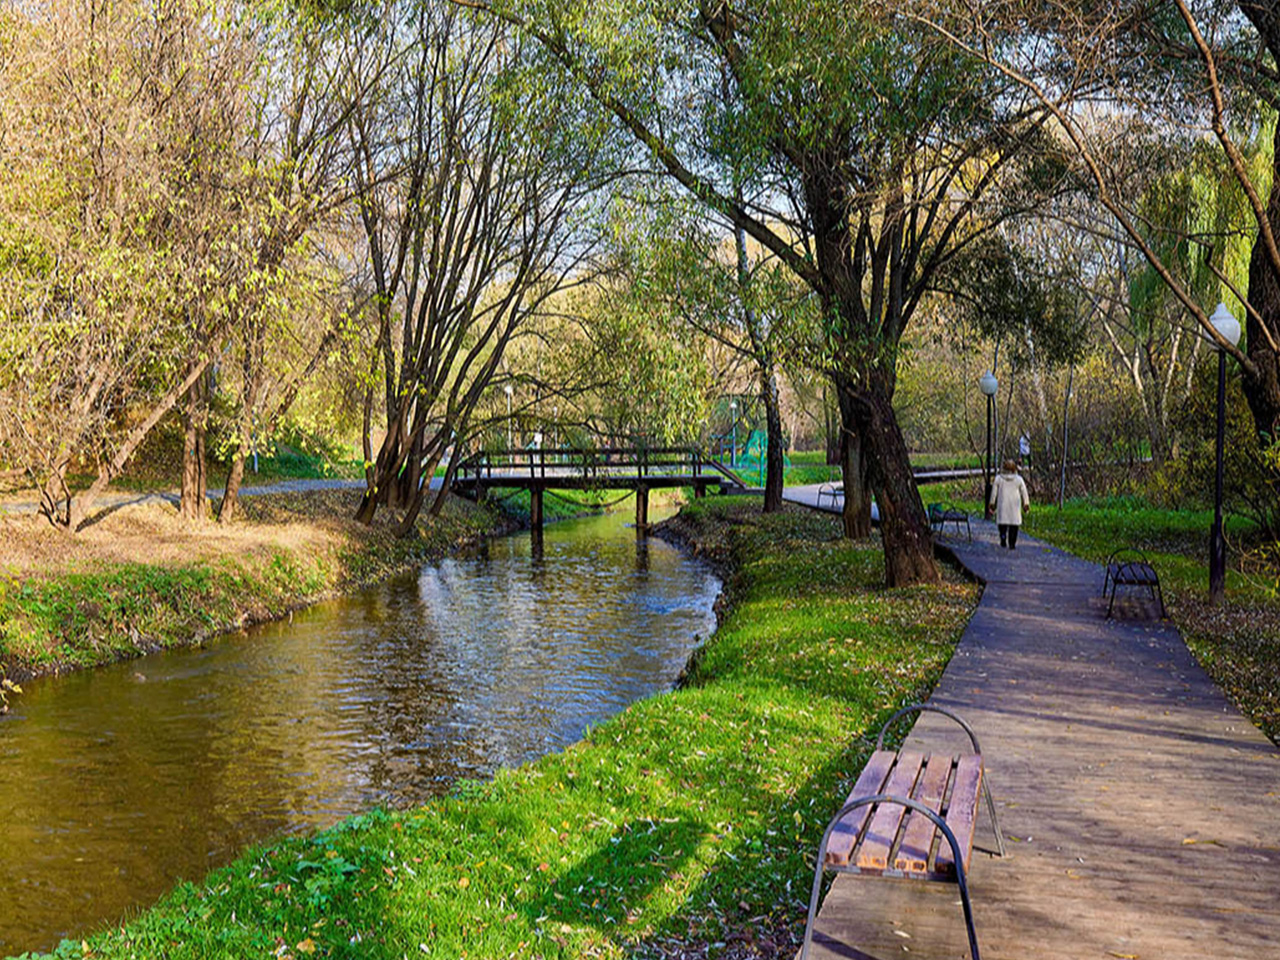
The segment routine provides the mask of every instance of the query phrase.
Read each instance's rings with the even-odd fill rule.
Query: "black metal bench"
[[[943,503],[930,503],[927,508],[931,529],[934,533],[945,533],[945,527],[948,522],[954,524],[957,536],[962,522],[968,539],[972,541],[970,522],[968,514],[954,508],[951,504]]]
[[[1134,548],[1121,548],[1112,553],[1106,563],[1103,591],[1103,596],[1108,598],[1107,619],[1112,618],[1118,587],[1136,587],[1148,589],[1151,599],[1159,601],[1161,619],[1168,618],[1158,573],[1143,552]]]
[[[1000,857],[1005,855],[1003,839],[989,789],[978,739],[969,724],[949,710],[929,704],[915,704],[898,711],[883,725],[873,754],[861,773],[846,803],[830,822],[820,843],[800,960],[807,960],[825,871],[897,878],[955,882],[959,889],[972,960],[980,960],[966,878],[970,863],[980,796],[985,798]],[[882,749],[885,735],[893,723],[907,714],[927,711],[941,714],[961,725],[971,741],[974,753],[957,756]]]
[[[816,499],[817,507],[821,509],[823,497],[826,496],[831,498],[833,510],[836,505],[838,499],[843,501],[844,493],[843,484],[826,483],[819,486]]]

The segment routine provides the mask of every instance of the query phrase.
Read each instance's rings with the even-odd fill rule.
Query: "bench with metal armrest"
[[[1107,619],[1112,617],[1118,587],[1135,587],[1144,588],[1149,592],[1151,599],[1159,601],[1161,619],[1167,618],[1163,595],[1158,573],[1143,552],[1134,548],[1121,548],[1112,553],[1106,563],[1103,590],[1103,596],[1108,598]]]
[[[963,523],[968,539],[972,541],[970,522],[968,514],[957,509],[949,503],[930,503],[927,509],[931,530],[937,533],[945,533],[946,523],[954,524],[957,536],[961,525]]]
[[[955,882],[958,886],[973,960],[980,959],[966,879],[970,863],[980,800],[984,795],[1000,856],[1005,856],[1004,843],[986,778],[981,751],[974,731],[963,719],[946,709],[928,704],[915,704],[896,712],[881,729],[875,751],[862,771],[845,804],[828,825],[820,844],[800,960],[808,960],[823,877],[826,871],[897,878]],[[969,736],[974,753],[959,755],[884,750],[884,735],[894,722],[908,714],[928,711],[941,714],[957,722]]]

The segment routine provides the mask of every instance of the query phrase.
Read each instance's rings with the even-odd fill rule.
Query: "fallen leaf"
[[[296,944],[295,947],[299,952],[307,954],[314,954],[316,951],[316,946],[314,942],[311,938],[306,938]]]

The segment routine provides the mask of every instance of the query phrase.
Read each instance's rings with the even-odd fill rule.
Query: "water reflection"
[[[197,878],[254,841],[285,832],[314,829],[380,802],[408,804],[442,792],[460,776],[484,776],[498,766],[518,764],[580,738],[584,727],[671,683],[696,635],[710,633],[716,582],[710,571],[659,542],[638,538],[615,517],[554,526],[536,545],[528,535],[495,541],[474,557],[449,560],[405,578],[199,650],[175,652],[101,670],[29,684],[0,732],[0,955],[51,946],[62,936],[77,936],[155,898],[180,878]]]

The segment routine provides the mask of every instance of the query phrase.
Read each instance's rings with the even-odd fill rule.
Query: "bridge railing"
[[[459,462],[457,474],[460,479],[499,483],[504,478],[553,479],[557,477],[572,477],[587,480],[598,477],[633,477],[686,475],[692,478],[702,477],[708,460],[698,447],[666,447],[530,448],[478,452]]]

